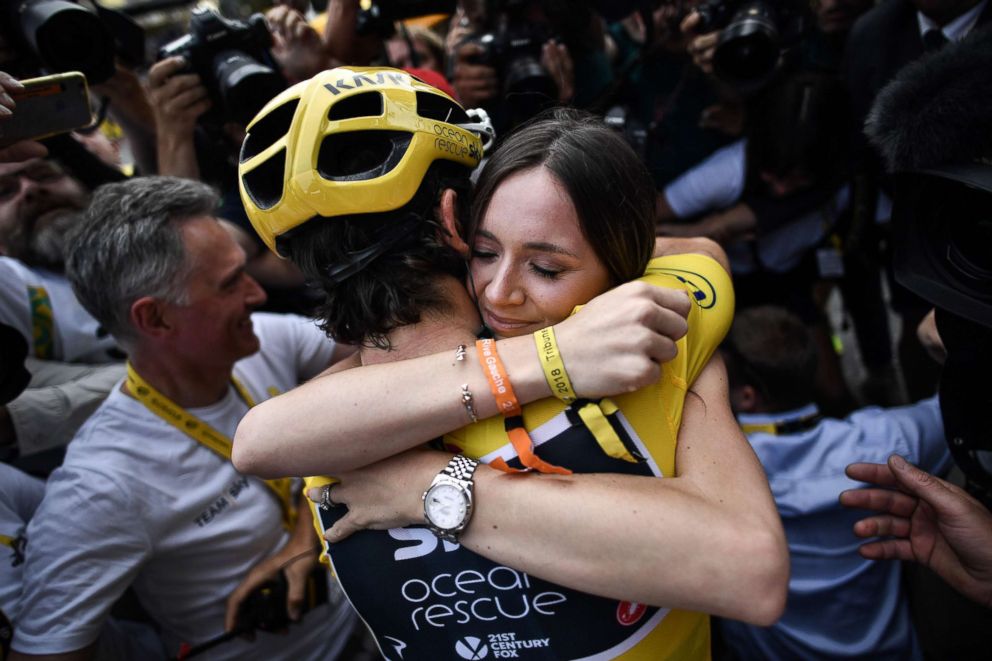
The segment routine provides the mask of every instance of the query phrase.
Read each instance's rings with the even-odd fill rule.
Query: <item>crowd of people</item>
[[[992,276],[987,225],[992,206],[992,32],[989,0],[640,1],[468,0],[433,2],[290,1],[193,7],[178,39],[145,44],[150,64],[121,45],[106,67],[89,70],[95,125],[55,137],[0,145],[0,659],[537,659],[929,659],[981,657],[992,639],[992,445],[987,438],[992,352]],[[37,22],[5,10],[0,36],[0,139],[29,79],[54,70]],[[143,10],[93,14],[114,31]],[[67,1],[50,13],[91,11]]]

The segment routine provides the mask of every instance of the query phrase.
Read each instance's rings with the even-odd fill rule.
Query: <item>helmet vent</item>
[[[412,139],[412,135],[405,132],[368,130],[328,135],[322,142],[318,156],[317,170],[324,179],[343,181],[356,181],[373,179],[388,173],[400,162]]]
[[[271,157],[250,171],[244,174],[242,178],[245,190],[254,203],[261,209],[270,209],[278,203],[282,196],[285,171],[286,149],[281,149]]]
[[[334,104],[329,110],[328,119],[332,121],[374,116],[380,116],[384,113],[382,95],[378,92],[367,92],[346,98]]]
[[[438,94],[423,92],[416,92],[417,114],[424,118],[456,124],[469,123],[469,118],[463,109],[456,103]]]
[[[239,159],[243,163],[260,153],[282,137],[287,133],[300,99],[293,99],[270,112],[252,126],[243,143]]]

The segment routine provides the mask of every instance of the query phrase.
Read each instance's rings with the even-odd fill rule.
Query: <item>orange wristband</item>
[[[533,451],[533,443],[523,423],[522,410],[510,383],[505,369],[497,353],[495,340],[483,339],[476,342],[479,361],[486,376],[500,412],[505,418],[507,434],[521,462],[526,468],[536,470],[540,472],[566,475],[571,474],[571,470],[553,465],[539,458]],[[500,470],[513,470],[504,463]]]
[[[491,339],[483,339],[476,342],[478,359],[486,376],[500,413],[505,416],[520,416],[521,408],[511,385],[505,369],[498,355],[495,340]]]

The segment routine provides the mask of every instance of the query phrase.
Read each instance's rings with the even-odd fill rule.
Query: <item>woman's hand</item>
[[[579,396],[593,398],[627,393],[657,382],[660,377],[661,364],[674,358],[678,351],[676,343],[688,330],[687,317],[691,305],[685,290],[659,288],[640,281],[624,284],[593,299],[576,314],[555,326],[556,338],[572,384]]]
[[[331,488],[330,497],[334,505],[346,505],[349,512],[324,533],[327,542],[336,543],[363,529],[385,530],[424,522],[422,495],[436,475],[445,468],[452,455],[444,452],[415,448],[359,469],[338,474],[338,482],[323,488],[312,488],[307,495],[315,502],[320,503],[324,488]]]

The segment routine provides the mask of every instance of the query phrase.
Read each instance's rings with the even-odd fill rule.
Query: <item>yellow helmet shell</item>
[[[473,168],[481,161],[483,150],[479,136],[453,122],[465,116],[460,106],[444,93],[401,70],[377,67],[342,67],[320,73],[309,80],[294,85],[270,101],[248,125],[238,167],[241,198],[252,225],[269,248],[277,253],[276,238],[314,218],[385,212],[401,208],[413,198],[431,164],[440,158]],[[351,148],[365,145],[376,145],[361,159],[358,172],[340,170],[339,155],[352,155]]]

